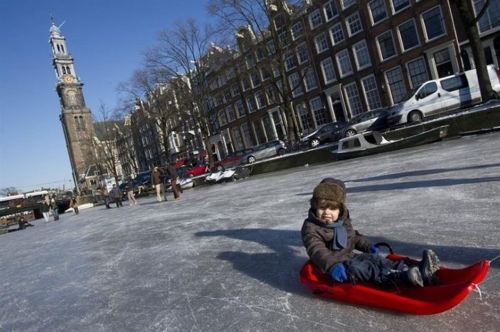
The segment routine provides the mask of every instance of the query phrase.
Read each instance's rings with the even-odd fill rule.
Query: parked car
[[[209,170],[208,166],[206,164],[202,163],[199,164],[194,166],[193,166],[187,169],[184,174],[185,174],[186,177],[192,177],[201,175],[207,173]]]
[[[476,70],[474,69],[453,75],[428,81],[424,83],[418,88],[410,92],[408,96],[391,111],[388,118],[389,125],[420,122],[426,117],[473,104],[481,101],[481,95]],[[494,65],[488,65],[487,70],[493,91],[500,92],[500,73]]]
[[[286,151],[286,146],[284,142],[280,140],[275,140],[259,145],[251,149],[252,150],[245,154],[241,158],[241,163],[244,164],[249,163],[253,163],[257,160],[260,160],[278,155],[283,155]]]
[[[215,164],[216,168],[218,171],[222,171],[226,169],[235,167],[241,164],[242,156],[246,155],[252,152],[254,150],[250,149],[243,149],[245,150],[240,150],[230,154],[224,158],[219,161],[216,161]]]
[[[300,138],[300,144],[305,145],[312,148],[317,146],[326,142],[334,142],[344,137],[345,128],[348,125],[344,122],[333,122],[321,126],[316,130],[309,134]]]
[[[362,132],[367,131],[373,130],[378,131],[382,130],[388,127],[387,122],[388,113],[388,109],[384,108],[381,108],[370,111],[364,112],[355,116],[349,122],[348,120],[347,126],[344,132],[344,136],[347,137],[355,135]]]

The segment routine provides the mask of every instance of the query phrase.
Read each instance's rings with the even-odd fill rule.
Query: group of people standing
[[[155,166],[151,173],[151,185],[155,188],[157,199],[158,203],[159,202],[166,200],[165,195],[165,187],[163,181],[162,182],[163,170],[159,168],[161,167]],[[180,192],[177,185],[178,174],[174,163],[170,163],[165,169],[166,174],[169,178],[170,184],[174,195],[174,199],[176,200],[180,199]]]
[[[45,221],[48,222],[50,221],[50,215],[52,215],[54,221],[59,220],[59,208],[56,199],[56,194],[50,195],[45,195],[41,210],[43,216]],[[79,214],[78,201],[76,197],[72,197],[70,200],[70,208],[73,208],[75,214]]]

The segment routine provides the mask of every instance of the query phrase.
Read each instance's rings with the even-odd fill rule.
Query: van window
[[[417,95],[417,99],[422,99],[432,94],[437,91],[437,85],[435,82],[432,82],[425,84],[419,91]]]
[[[467,79],[465,75],[466,74],[461,74],[448,79],[445,79],[441,81],[441,85],[444,90],[449,91],[453,91],[458,90],[464,88],[468,88],[469,86]]]

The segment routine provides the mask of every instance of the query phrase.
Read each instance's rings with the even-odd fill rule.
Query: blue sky
[[[70,165],[59,117],[60,111],[59,100],[55,89],[56,79],[51,61],[51,50],[48,41],[52,15],[58,25],[62,24],[61,31],[66,38],[69,51],[75,59],[75,71],[85,85],[83,89],[87,106],[97,115],[101,103],[110,109],[116,105],[118,98],[116,87],[121,82],[127,81],[135,70],[141,68],[143,61],[143,52],[154,45],[159,31],[170,28],[176,21],[192,18],[202,21],[207,20],[206,7],[208,1],[198,0],[80,0],[0,0],[0,39],[2,43],[0,54],[0,188],[13,187],[26,191],[43,186],[73,188]]]

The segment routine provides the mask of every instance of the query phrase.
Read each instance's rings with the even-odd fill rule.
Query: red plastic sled
[[[338,283],[331,281],[330,277],[317,271],[312,262],[308,261],[302,268],[300,272],[300,283],[307,285],[314,293],[323,297],[351,303],[411,314],[427,315],[439,313],[450,309],[458,304],[480,283],[484,280],[488,272],[490,264],[489,260],[482,260],[472,265],[461,269],[453,269],[442,267],[437,271],[439,284],[422,288],[414,288],[400,287],[396,289],[385,289],[377,288],[372,285],[364,284]],[[396,254],[389,254],[387,258],[393,260],[399,260],[407,258]]]

